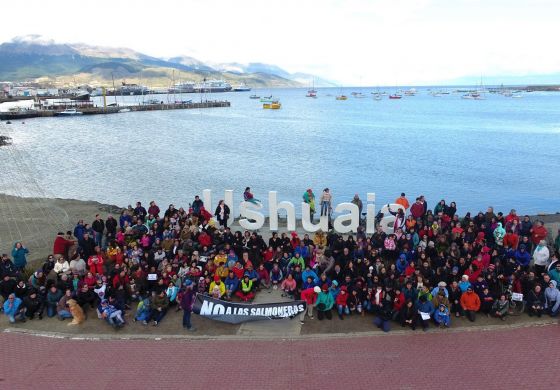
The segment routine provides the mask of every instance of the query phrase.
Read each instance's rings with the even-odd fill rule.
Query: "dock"
[[[159,111],[183,109],[198,109],[209,108],[230,107],[231,103],[228,101],[204,101],[200,102],[176,103],[166,103],[118,106],[96,107],[91,106],[75,107],[84,115],[94,115],[115,114],[125,110],[132,112],[143,111]],[[48,109],[26,110],[11,112],[0,112],[0,120],[15,120],[27,118],[42,117],[53,117],[58,113],[63,112],[64,108]]]

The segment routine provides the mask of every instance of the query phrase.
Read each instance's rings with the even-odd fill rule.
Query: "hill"
[[[118,48],[88,45],[83,43],[59,43],[34,35],[17,37],[8,42],[0,44],[0,80],[11,81],[36,81],[55,84],[89,84],[93,86],[110,85],[114,77],[116,84],[126,79],[126,82],[147,84],[151,87],[169,87],[173,81],[199,81],[204,78],[214,78],[223,79],[233,84],[244,83],[252,87],[303,87],[301,82],[292,78],[290,73],[274,65],[254,63],[249,66],[224,66],[214,67],[189,56],[179,56],[168,58],[157,58],[126,48]]]

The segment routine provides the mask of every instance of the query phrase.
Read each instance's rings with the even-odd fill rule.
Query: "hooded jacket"
[[[542,245],[538,244],[533,254],[534,263],[535,265],[544,266],[548,265],[548,262],[550,255],[548,247],[546,245]]]
[[[16,249],[16,245],[20,242],[15,242],[11,253],[12,255],[14,265],[18,268],[23,268],[25,267],[27,263],[26,256],[29,252],[27,248],[21,247]]]
[[[462,306],[464,310],[477,311],[480,309],[480,304],[481,304],[479,296],[475,293],[466,291],[468,292],[463,293],[460,300],[461,306]]]
[[[550,286],[545,289],[545,309],[551,309],[552,312],[557,312],[560,308],[560,291],[557,287],[557,283],[555,280],[551,280],[550,284],[553,284],[554,287],[550,287]]]
[[[332,295],[328,292],[321,291],[323,292],[319,293],[316,301],[316,305],[319,311],[327,311],[331,310],[334,304],[334,299]]]

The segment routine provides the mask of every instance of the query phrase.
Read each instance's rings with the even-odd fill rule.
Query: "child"
[[[440,304],[438,308],[439,309],[434,312],[434,322],[441,327],[450,327],[450,314],[449,310],[445,305],[441,304]]]
[[[294,279],[292,274],[288,274],[288,277],[282,282],[281,286],[282,292],[283,290],[282,297],[286,297],[287,296],[291,298],[293,298],[297,288],[297,284],[295,279]]]
[[[273,289],[275,290],[278,289],[278,284],[280,284],[283,278],[283,274],[280,268],[278,263],[274,263],[273,267],[270,273],[270,277]]]
[[[346,286],[342,286],[340,289],[340,293],[336,296],[336,300],[335,300],[337,308],[339,318],[342,320],[344,319],[343,316],[344,314],[349,315],[350,311],[347,303],[348,299],[347,288]]]

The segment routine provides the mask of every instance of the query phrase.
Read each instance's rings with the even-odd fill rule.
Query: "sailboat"
[[[340,88],[340,94],[336,96],[336,100],[347,100],[348,98],[347,96],[342,93],[342,88]]]
[[[312,88],[307,92],[306,97],[316,98],[317,96],[317,92],[314,87],[314,79],[313,77],[312,84]]]
[[[394,94],[389,95],[389,99],[402,99],[402,94],[398,93],[401,91],[399,91],[397,86],[396,85],[396,90]]]

